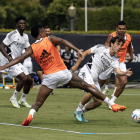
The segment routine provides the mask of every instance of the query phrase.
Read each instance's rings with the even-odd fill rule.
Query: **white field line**
[[[99,134],[106,135],[112,135],[125,134],[140,134],[140,132],[129,132],[115,133],[85,133],[73,131],[63,130],[57,129],[47,128],[37,127],[29,126],[25,126],[13,124],[4,123],[0,123],[0,125],[4,125],[13,126],[23,127],[28,128],[40,129],[45,130],[50,130],[57,131],[66,132],[80,134],[86,134],[87,135],[92,134],[96,134],[101,135]]]

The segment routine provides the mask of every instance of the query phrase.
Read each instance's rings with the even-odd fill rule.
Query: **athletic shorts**
[[[20,73],[24,73],[25,75],[29,75],[29,73],[27,69],[20,63],[17,64],[12,66],[6,69],[5,68],[5,72],[7,72],[10,76],[15,77],[19,75]]]
[[[114,72],[115,76],[116,74],[116,73],[112,67],[110,67],[110,68],[100,74],[99,77],[101,80],[107,80],[105,79],[110,78],[112,72]],[[119,66],[121,71],[126,72],[127,68],[126,70],[126,64],[123,62],[121,62]]]
[[[62,70],[58,72],[52,74],[48,74],[48,75],[43,74],[43,79],[41,84],[46,86],[51,89],[55,89],[58,85],[59,84],[64,84],[62,85],[66,84],[71,80],[72,76],[71,72],[67,69],[63,70]]]
[[[31,61],[25,61],[24,60],[23,65],[28,71],[30,75],[31,74],[33,69],[33,66]]]
[[[98,81],[98,76],[95,72],[91,72],[88,66],[86,65],[84,65],[84,67],[80,69],[78,76],[84,80],[86,82],[91,85],[95,85],[96,88],[100,91],[101,91]]]

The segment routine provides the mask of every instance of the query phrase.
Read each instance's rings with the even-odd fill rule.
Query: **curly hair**
[[[38,24],[34,25],[31,29],[31,34],[35,39],[39,34],[39,29],[42,29],[44,27],[40,24]]]
[[[22,16],[20,16],[16,18],[15,20],[16,24],[19,20],[25,20],[26,22],[26,17]]]

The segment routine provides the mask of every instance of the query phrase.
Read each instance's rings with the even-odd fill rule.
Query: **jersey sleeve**
[[[12,33],[8,33],[3,41],[4,44],[8,46],[9,45],[13,43],[14,41],[13,37],[10,35]]]
[[[106,46],[99,44],[97,45],[95,45],[95,46],[91,48],[91,52],[92,54],[97,53],[104,50],[106,47]]]
[[[120,63],[119,64],[119,59],[117,58],[111,63],[113,64],[111,64],[114,69],[118,67],[119,67]]]
[[[28,35],[26,35],[26,38],[24,48],[28,48],[30,45]]]

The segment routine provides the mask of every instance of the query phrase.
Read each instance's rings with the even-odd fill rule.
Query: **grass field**
[[[116,102],[117,104],[126,105],[127,109],[123,112],[119,112],[115,113],[107,108],[105,103],[100,107],[92,111],[85,113],[85,117],[89,122],[87,123],[79,122],[75,119],[73,114],[79,103],[81,99],[84,94],[81,90],[75,89],[58,89],[54,90],[54,95],[50,95],[44,104],[40,109],[34,116],[33,120],[29,125],[33,127],[25,127],[21,126],[22,121],[26,118],[28,114],[30,109],[23,107],[19,109],[14,108],[10,103],[9,100],[12,95],[14,91],[13,89],[0,89],[0,140],[88,140],[92,139],[97,140],[133,140],[131,139],[140,140],[140,124],[134,123],[131,119],[131,115],[132,111],[140,107],[140,89],[126,89]],[[33,104],[36,98],[37,92],[38,94],[38,89],[31,89],[30,93],[27,98],[28,103]],[[113,90],[111,89],[107,95],[110,98]],[[97,133],[95,134],[81,134],[77,132],[86,133]],[[5,124],[14,124],[20,126],[7,125]],[[21,92],[18,97],[20,98]],[[44,127],[46,129],[40,129]]]

